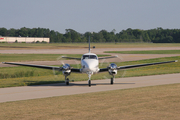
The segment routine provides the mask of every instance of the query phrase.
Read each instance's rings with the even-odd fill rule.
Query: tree
[[[89,37],[89,35],[92,42],[140,42],[144,41],[145,42],[164,43],[170,43],[174,42],[176,43],[180,43],[180,29],[163,29],[160,27],[153,29],[147,30],[133,29],[129,28],[125,30],[120,31],[120,32],[115,34],[115,30],[114,28],[111,32],[105,31],[107,30],[102,30],[97,33],[93,32],[94,33],[88,32],[81,34],[72,29],[66,29],[66,30],[65,34],[62,34],[56,31],[47,29],[45,28],[32,28],[32,29],[24,27],[19,29],[14,29],[12,28],[8,30],[5,28],[0,28],[0,35],[3,36],[7,36],[18,37],[19,35],[23,37],[28,37],[26,36],[33,37],[48,37],[50,38],[50,42],[88,42]]]
[[[171,36],[166,36],[168,37],[164,38],[162,42],[167,43],[173,43],[174,41],[173,42],[173,37]]]
[[[18,31],[18,36],[25,37],[29,36],[28,35],[28,29],[24,27],[19,30]]]
[[[146,42],[151,42],[151,41],[147,32],[144,32],[142,36],[143,37],[143,41]]]
[[[43,29],[38,27],[37,31],[36,29],[37,34],[36,32],[37,36],[38,37],[44,37],[43,30]]]
[[[16,30],[14,28],[10,28],[12,29],[8,30],[8,36],[14,37],[15,35],[16,37]]]
[[[7,29],[5,28],[0,28],[0,35],[3,36],[7,36]]]

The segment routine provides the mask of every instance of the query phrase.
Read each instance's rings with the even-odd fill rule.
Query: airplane
[[[169,61],[162,62],[150,63],[142,64],[132,65],[122,66],[118,66],[114,63],[111,63],[108,67],[99,69],[99,60],[113,58],[117,58],[117,56],[103,57],[98,58],[97,54],[91,53],[90,44],[90,37],[89,39],[89,52],[82,55],[82,57],[80,58],[66,57],[62,56],[62,58],[72,59],[81,60],[81,69],[73,68],[68,64],[63,64],[63,66],[62,67],[48,66],[41,65],[25,64],[18,63],[6,62],[1,62],[4,64],[18,65],[22,66],[26,66],[39,68],[55,70],[59,71],[63,71],[62,72],[65,77],[65,81],[66,85],[69,85],[69,78],[66,77],[72,73],[70,72],[81,73],[86,73],[88,76],[89,77],[88,82],[89,87],[91,87],[91,76],[94,74],[102,72],[109,72],[109,74],[113,77],[110,80],[110,84],[114,84],[115,76],[116,75],[118,70],[121,70],[133,68],[146,66],[162,64],[176,62],[179,60]]]

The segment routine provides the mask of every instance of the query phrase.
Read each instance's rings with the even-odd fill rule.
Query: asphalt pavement
[[[12,101],[26,100],[33,99],[43,98],[59,96],[72,95],[77,94],[81,94],[88,93],[105,91],[114,90],[125,89],[141,87],[153,86],[160,85],[171,84],[180,83],[180,74],[168,74],[164,75],[160,75],[148,76],[139,77],[119,78],[115,79],[115,82],[112,86],[109,79],[101,80],[92,80],[92,85],[90,88],[87,81],[75,82],[70,82],[70,86],[65,85],[65,83],[49,84],[44,85],[28,86],[18,87],[0,88],[0,103]]]

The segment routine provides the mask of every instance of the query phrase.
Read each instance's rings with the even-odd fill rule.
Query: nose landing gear
[[[88,80],[88,84],[90,88],[91,86],[91,75],[94,73],[91,72],[86,73],[88,74],[89,79]]]
[[[110,84],[114,84],[115,76],[113,74],[113,77],[111,79]]]

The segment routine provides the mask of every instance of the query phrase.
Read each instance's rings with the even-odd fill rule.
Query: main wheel
[[[69,78],[67,78],[66,81],[66,85],[69,85]]]
[[[91,87],[91,80],[88,80],[89,87]]]
[[[115,83],[114,82],[114,78],[111,78],[111,84]]]

